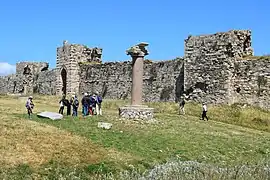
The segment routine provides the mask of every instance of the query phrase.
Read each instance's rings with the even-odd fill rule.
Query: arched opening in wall
[[[67,80],[67,73],[65,69],[63,68],[61,72],[62,84],[62,93],[66,95]]]

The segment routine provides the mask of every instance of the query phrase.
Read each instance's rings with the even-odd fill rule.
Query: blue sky
[[[234,29],[248,29],[252,30],[252,45],[255,51],[255,55],[270,54],[270,28],[269,13],[270,1],[266,0],[228,0],[224,1],[204,0],[205,1],[193,0],[184,1],[178,0],[156,1],[150,0],[146,1],[140,0],[129,1],[119,0],[79,0],[75,1],[65,0],[48,0],[44,1],[30,0],[2,0],[0,3],[0,21],[1,25],[0,34],[0,62],[4,62],[6,67],[7,63],[13,65],[19,61],[48,61],[51,67],[55,67],[56,55],[56,48],[61,45],[63,40],[67,40],[71,43],[85,44],[91,47],[98,46],[103,48],[103,61],[122,61],[130,59],[124,52],[127,48],[141,41],[149,42],[150,55],[146,58],[157,60],[168,60],[184,54],[184,40],[190,34],[194,35],[207,34]],[[3,68],[3,64],[0,63],[0,75]]]

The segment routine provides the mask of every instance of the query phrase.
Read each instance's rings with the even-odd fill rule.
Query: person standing
[[[184,108],[185,104],[185,100],[183,96],[182,95],[179,103],[179,114],[181,114],[185,115],[185,109]]]
[[[30,95],[26,103],[26,106],[29,119],[32,119],[32,115],[33,111],[32,111],[34,107],[34,104],[32,99],[34,98],[31,96]]]
[[[73,94],[71,103],[72,105],[72,109],[73,111],[72,116],[78,116],[78,113],[79,101],[76,95],[74,95]]]
[[[94,115],[94,110],[95,100],[92,95],[90,95],[89,100],[89,112],[90,116]]]
[[[87,116],[88,115],[89,107],[87,93],[85,93],[83,98],[82,99],[83,112],[83,116]]]
[[[64,106],[65,96],[64,94],[62,98],[59,102],[60,105],[59,114],[62,114],[63,116]]]
[[[71,115],[71,107],[72,105],[68,99],[65,99],[64,104],[66,107],[67,105],[67,116]]]
[[[206,103],[203,103],[202,110],[202,116],[201,120],[204,120],[205,117],[208,122],[207,111],[207,107]]]
[[[96,111],[97,115],[102,115],[101,102],[102,104],[102,98],[97,92],[96,95],[97,93],[96,100]]]

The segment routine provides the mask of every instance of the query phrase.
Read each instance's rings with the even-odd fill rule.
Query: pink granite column
[[[131,104],[133,106],[140,106],[142,103],[142,97],[143,79],[143,65],[144,57],[149,54],[148,53],[147,49],[144,47],[148,46],[148,43],[140,43],[134,46],[133,46],[127,50],[127,55],[130,55],[132,58],[132,79]]]
[[[142,101],[142,97],[143,79],[143,66],[144,56],[132,56],[133,61],[132,74],[132,83],[131,100],[131,105],[141,105]]]

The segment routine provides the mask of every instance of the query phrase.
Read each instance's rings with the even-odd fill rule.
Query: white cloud
[[[16,71],[16,66],[14,65],[12,65],[8,63],[4,62],[0,62],[0,76],[3,76],[15,73]]]

